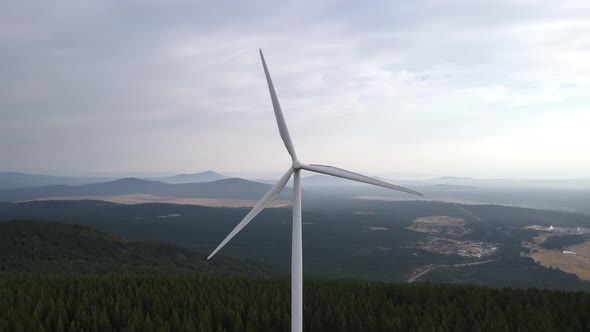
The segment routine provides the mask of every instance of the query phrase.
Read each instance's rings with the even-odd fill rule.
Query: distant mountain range
[[[253,181],[236,178],[229,178],[212,170],[200,173],[182,174],[166,177],[144,179],[136,178],[111,179],[84,177],[62,177],[6,172],[0,172],[0,201],[9,202],[43,199],[95,199],[130,204],[153,202],[160,202],[217,206],[251,206],[263,196],[276,181]],[[422,192],[428,199],[468,203],[488,203],[590,213],[587,202],[590,195],[590,179],[550,180],[478,179],[462,177],[445,177],[417,180],[393,180],[380,177],[376,178]],[[302,177],[302,184],[306,198],[316,200],[317,196],[345,198],[371,196],[380,196],[408,198],[405,194],[381,188],[375,188],[351,181],[322,175],[311,175]],[[292,183],[289,183],[280,195],[279,200],[291,201]],[[8,189],[17,185],[22,187]],[[45,185],[34,185],[39,182]],[[84,182],[99,181],[92,183]]]
[[[31,174],[15,172],[0,172],[0,190],[43,186],[54,185],[66,185],[73,186],[110,181],[118,179],[116,177],[63,176],[56,176],[36,174]],[[178,174],[173,176],[149,178],[150,177],[139,177],[145,180],[157,181],[174,184],[185,183],[195,183],[208,182],[230,178],[226,176],[210,170],[205,172],[185,174]]]
[[[466,177],[441,177],[437,178],[407,182],[417,185],[437,185],[441,184],[450,185],[459,185],[490,188],[522,188],[535,189],[539,188],[548,189],[590,189],[590,178],[570,179],[500,179],[478,179]]]
[[[409,187],[418,190],[422,188],[447,189],[472,189],[476,187],[483,188],[510,188],[533,189],[571,189],[590,190],[590,178],[574,179],[478,179],[466,177],[441,177],[429,179],[410,180],[404,179],[392,179],[376,176],[374,178],[399,185]],[[344,179],[322,175],[307,176],[302,178],[302,186],[331,187],[343,187],[362,186],[362,184]]]
[[[168,197],[191,198],[243,199],[259,199],[272,187],[270,185],[237,178],[232,178],[208,182],[175,184],[132,178],[126,178],[118,180],[73,186],[63,185],[56,185],[0,190],[0,201],[20,201],[54,197],[98,196],[113,195],[145,194]],[[283,195],[287,194],[291,190],[285,189]]]
[[[53,185],[77,185],[114,180],[114,178],[102,177],[79,177],[57,176],[21,173],[17,172],[0,172],[0,189],[8,189],[30,187]]]
[[[570,179],[479,179],[475,178],[446,176],[428,179],[420,179],[410,180],[401,178],[397,179],[375,176],[375,178],[385,181],[405,186],[410,186],[455,185],[496,188],[498,187],[515,188],[582,189],[590,189],[590,178]],[[15,172],[0,172],[0,190],[53,185],[64,185],[73,186],[112,181],[120,178],[112,176],[56,176],[37,174],[30,174]],[[181,174],[171,176],[157,177],[135,176],[140,179],[175,184],[199,183],[216,181],[231,178],[215,171],[209,170],[204,172]],[[356,186],[361,184],[343,179],[321,175],[304,176],[302,178],[302,185],[307,186],[327,187],[336,186]],[[252,180],[256,182],[274,185],[275,180]]]

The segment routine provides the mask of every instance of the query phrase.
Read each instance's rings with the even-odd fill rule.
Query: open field
[[[37,199],[34,201],[61,200],[99,200],[122,204],[162,203],[189,205],[194,205],[214,207],[230,207],[234,208],[247,207],[252,207],[258,202],[257,200],[235,199],[192,198],[184,198],[160,196],[147,194],[132,194],[130,195],[115,195],[93,196],[72,196],[50,197]],[[273,202],[267,207],[275,208],[280,207],[289,206],[291,202],[278,200]]]
[[[564,250],[572,253],[565,253],[561,250],[547,250],[537,246],[533,248],[537,251],[530,255],[535,261],[544,266],[558,268],[564,271],[575,274],[580,278],[584,280],[590,280],[590,241],[568,247]]]

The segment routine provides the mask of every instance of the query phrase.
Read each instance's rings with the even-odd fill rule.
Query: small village
[[[412,225],[408,229],[421,233],[427,233],[432,235],[425,239],[418,241],[416,248],[430,252],[445,255],[457,255],[462,257],[475,258],[480,258],[492,255],[498,251],[498,244],[494,244],[481,241],[469,240],[464,239],[465,235],[470,234],[471,230],[465,226],[465,222],[463,218],[444,216],[429,216],[415,219]]]
[[[417,248],[423,250],[439,254],[448,255],[457,255],[470,258],[480,258],[490,256],[496,253],[498,249],[498,245],[481,241],[465,240],[460,240],[448,238],[436,237],[429,237],[424,241],[420,241]]]

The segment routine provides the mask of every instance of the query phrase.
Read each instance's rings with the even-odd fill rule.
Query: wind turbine
[[[303,164],[298,160],[269,72],[262,51],[259,50],[260,55],[269,90],[280,135],[288,152],[291,156],[292,164],[287,171],[271,189],[253,208],[206,259],[210,259],[256,216],[277,197],[294,173],[293,208],[292,237],[291,291],[291,331],[296,332],[301,332],[303,325],[303,303],[302,299],[303,275],[302,256],[301,189],[300,179],[301,169],[374,185],[421,196],[421,193],[356,173],[330,166],[311,164]]]

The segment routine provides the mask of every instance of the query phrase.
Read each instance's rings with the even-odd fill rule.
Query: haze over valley
[[[119,179],[86,177],[58,177],[9,172],[0,172],[0,201],[16,201],[58,199],[97,199],[126,204],[155,202],[217,206],[253,206],[271,186],[273,181],[257,180],[255,175],[251,175],[252,180],[234,178],[212,171],[174,175],[166,177],[124,178]],[[336,178],[319,175],[303,176],[305,191],[304,196],[326,199],[350,198],[376,200],[430,200],[452,202],[466,204],[494,204],[590,214],[590,179],[552,180],[482,179],[443,177],[414,180],[393,180],[380,177],[376,178],[415,188],[427,194],[422,198],[417,198]],[[275,206],[289,205],[291,185],[281,194]]]
[[[421,190],[426,196],[419,198],[411,198],[377,188],[314,175],[303,178],[304,238],[308,260],[304,268],[308,276],[338,278],[361,278],[391,281],[435,281],[473,283],[491,286],[524,286],[531,282],[541,287],[573,288],[586,286],[575,278],[587,279],[590,272],[590,259],[576,256],[589,264],[582,269],[548,263],[544,257],[559,256],[568,247],[567,236],[561,246],[544,251],[544,256],[534,254],[529,242],[541,246],[546,239],[575,233],[582,237],[583,246],[590,246],[590,213],[585,204],[590,194],[579,180],[580,187],[556,189],[552,181],[537,181],[526,187],[518,180],[483,180],[446,177],[418,180],[401,180],[403,184]],[[270,188],[270,184],[225,176],[219,173],[209,171],[155,179],[128,178],[76,185],[55,184],[45,185],[48,176],[20,174],[11,182],[11,173],[0,173],[7,183],[21,182],[25,187],[0,190],[0,220],[26,219],[85,224],[130,240],[156,241],[184,247],[202,256],[212,249],[215,242],[237,222]],[[284,273],[289,260],[287,243],[290,226],[291,187],[288,186],[271,206],[275,208],[263,213],[248,231],[225,250],[223,255],[259,263],[278,276]],[[542,230],[551,226],[573,229],[562,234]],[[580,252],[584,251],[579,239],[570,243]],[[69,177],[51,179],[71,183]],[[504,280],[505,273],[511,275],[510,281]],[[495,269],[502,270],[503,274],[491,273]],[[554,267],[562,271],[543,270]],[[543,241],[534,240],[543,235]]]

